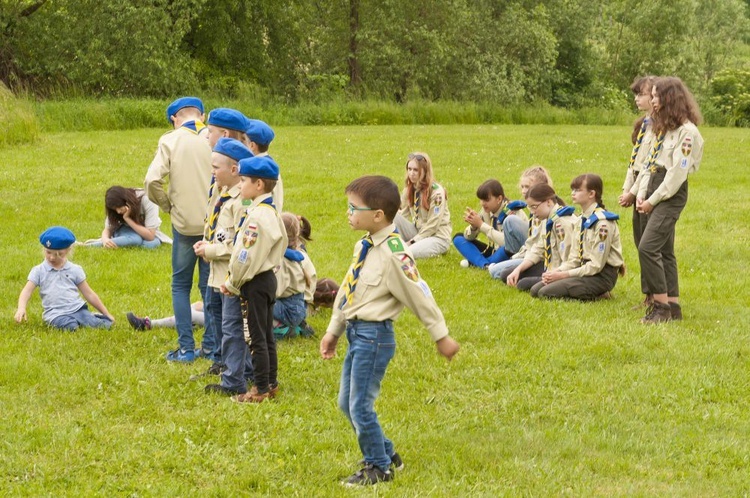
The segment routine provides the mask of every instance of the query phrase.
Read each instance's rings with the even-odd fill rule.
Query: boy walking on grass
[[[427,284],[420,277],[411,254],[395,231],[393,220],[400,206],[400,193],[395,183],[386,176],[365,176],[355,180],[346,187],[349,224],[353,230],[364,230],[368,234],[356,244],[352,262],[334,303],[331,321],[320,345],[321,356],[327,360],[334,356],[339,337],[346,331],[349,345],[343,365],[338,404],[353,426],[364,458],[363,468],[344,481],[346,486],[369,485],[394,479],[390,467],[401,470],[403,463],[392,443],[384,434],[373,407],[388,364],[395,352],[393,322],[405,305],[412,310],[425,326],[436,344],[440,354],[450,360],[459,351],[459,345],[450,336],[443,316],[435,301]]]
[[[252,357],[255,385],[248,391],[231,399],[240,402],[259,403],[276,396],[278,391],[276,346],[273,331],[273,309],[277,286],[274,270],[280,264],[288,244],[286,230],[273,202],[271,194],[279,175],[279,167],[269,156],[245,158],[239,164],[242,199],[253,200],[235,236],[234,248],[229,264],[227,278],[220,291],[225,295],[241,296],[246,330],[245,338],[249,344]],[[233,343],[221,352],[228,358],[237,353],[237,348],[246,346]]]
[[[167,118],[174,129],[160,137],[157,152],[148,170],[145,180],[145,187],[149,199],[170,215],[173,235],[172,258],[172,298],[178,336],[178,348],[166,354],[166,360],[187,363],[194,361],[196,352],[191,319],[191,306],[190,295],[196,263],[199,267],[199,286],[201,294],[204,299],[209,273],[209,264],[197,257],[192,246],[203,237],[205,207],[208,201],[208,193],[211,176],[211,149],[206,138],[206,128],[203,122],[203,105],[200,99],[193,97],[183,97],[172,102],[167,109]],[[213,331],[205,330],[204,337],[213,339]],[[203,344],[202,349],[213,350],[214,344]],[[168,177],[168,189],[165,193],[164,182]]]

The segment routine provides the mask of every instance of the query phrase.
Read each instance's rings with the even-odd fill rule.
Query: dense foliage
[[[382,0],[288,0],[284,2],[216,0],[0,0],[0,78],[9,88],[26,90],[39,95],[92,95],[168,97],[178,93],[203,91],[213,95],[252,95],[290,103],[367,98],[394,102],[452,100],[509,104],[544,103],[565,107],[593,106],[618,109],[627,106],[627,86],[638,73],[678,74],[708,103],[713,78],[722,70],[741,70],[748,59],[748,4],[742,0],[701,0],[638,2],[631,0],[445,0],[441,2]]]

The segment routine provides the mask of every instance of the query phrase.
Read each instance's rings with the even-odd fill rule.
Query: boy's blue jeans
[[[222,326],[222,295],[219,289],[207,286],[205,295],[204,306],[204,333],[201,345],[203,355],[214,362],[221,362]]]
[[[393,443],[385,437],[374,409],[374,403],[379,394],[382,380],[388,364],[395,354],[395,340],[392,321],[388,320],[381,322],[347,321],[346,333],[349,344],[343,366],[338,403],[340,408],[350,421],[354,429],[365,461],[385,471],[389,469],[394,451]]]
[[[201,258],[197,257],[192,246],[201,239],[203,235],[191,236],[180,234],[173,226],[172,267],[172,298],[179,346],[182,351],[193,351],[195,347],[192,325],[192,315],[190,295],[192,288],[196,262],[199,268],[199,289],[201,295],[205,302],[205,295],[209,274],[209,264]],[[211,334],[211,338],[215,336],[213,331],[206,330],[205,334]]]

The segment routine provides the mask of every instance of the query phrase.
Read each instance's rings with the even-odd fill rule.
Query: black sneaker
[[[210,384],[205,386],[205,392],[209,394],[215,394],[227,396],[231,396],[243,394],[247,391],[242,391],[225,387],[219,384]]]
[[[226,368],[226,366],[222,363],[214,362],[208,369],[206,372],[206,375],[221,375]]]
[[[149,330],[151,329],[151,322],[148,316],[143,318],[137,317],[133,312],[128,312],[126,315],[128,321],[133,328],[138,331]]]
[[[366,464],[362,469],[346,479],[343,483],[346,487],[351,487],[373,485],[382,482],[393,481],[393,473],[389,471],[384,471],[370,464]]]
[[[398,453],[394,453],[391,457],[391,463],[390,467],[394,470],[399,471],[403,470],[404,466],[404,462],[403,461]],[[358,465],[362,467],[366,466],[367,462],[363,459],[358,462]]]
[[[399,471],[403,470],[404,466],[404,462],[403,461],[398,453],[394,453],[391,457],[391,466],[394,470]]]

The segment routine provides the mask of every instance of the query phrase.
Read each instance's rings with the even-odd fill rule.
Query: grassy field
[[[531,126],[280,127],[271,151],[283,168],[286,208],[312,220],[314,242],[308,246],[319,275],[342,279],[357,237],[346,225],[344,186],[356,176],[377,172],[402,181],[406,153],[419,149],[431,153],[439,181],[447,187],[455,231],[463,229],[462,208],[477,205],[474,188],[486,178],[497,177],[513,197],[521,170],[535,162],[548,167],[563,198],[569,199],[568,181],[581,172],[595,172],[604,176],[606,206],[620,214],[628,274],[617,283],[614,300],[592,303],[536,301],[477,270],[460,269],[458,252],[418,263],[463,350],[450,364],[438,356],[425,330],[409,311],[397,323],[398,352],[390,366],[377,407],[382,423],[407,465],[394,482],[354,494],[405,496],[747,496],[750,492],[750,344],[747,336],[750,228],[749,130],[706,128],[704,163],[690,181],[690,199],[676,230],[685,321],[645,328],[630,307],[640,300],[637,254],[630,233],[630,212],[616,206],[630,150],[627,127]],[[103,193],[112,184],[140,186],[162,130],[49,134],[33,145],[0,149],[4,263],[0,269],[4,286],[0,324],[0,405],[4,419],[0,429],[0,495],[104,496],[349,496],[338,480],[353,472],[360,457],[353,432],[335,405],[344,345],[335,360],[324,362],[318,355],[318,340],[330,317],[326,310],[310,320],[319,337],[280,343],[280,397],[273,403],[244,407],[202,392],[205,382],[187,380],[209,366],[203,359],[191,365],[167,364],[162,355],[177,344],[175,331],[133,332],[124,317],[131,310],[154,317],[171,314],[170,251],[76,249],[72,259],[86,270],[89,283],[119,320],[111,331],[56,332],[43,326],[38,292],[29,304],[29,322],[18,326],[13,320],[17,297],[31,268],[43,259],[37,236],[49,225],[65,224],[81,239],[99,236],[104,218]]]

